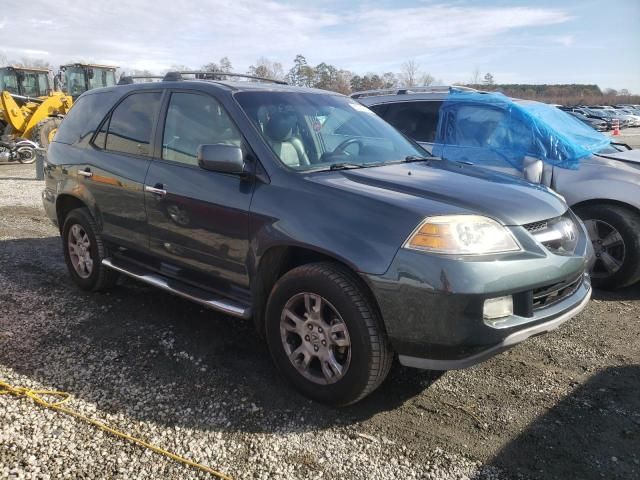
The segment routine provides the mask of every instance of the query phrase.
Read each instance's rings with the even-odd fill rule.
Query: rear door
[[[248,250],[249,209],[254,183],[238,176],[207,171],[198,166],[195,154],[200,144],[228,144],[242,146],[247,149],[241,134],[219,101],[208,94],[191,91],[173,91],[165,101],[159,135],[162,139],[160,151],[151,163],[145,182],[150,248],[161,260],[162,273],[224,293],[231,297],[241,297],[247,293],[249,285],[246,261]]]
[[[84,176],[97,205],[105,239],[123,246],[137,250],[148,250],[144,191],[143,189],[145,176],[151,160],[154,135],[161,104],[162,90],[150,91],[145,90],[132,93],[124,97],[106,117],[92,142],[95,150],[91,157],[92,161],[80,175]]]

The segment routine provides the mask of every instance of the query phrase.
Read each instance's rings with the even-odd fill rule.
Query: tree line
[[[292,85],[316,88],[333,91],[348,95],[358,91],[438,85],[443,85],[442,81],[422,69],[416,61],[408,60],[401,64],[399,72],[371,72],[360,74],[323,62],[316,65],[309,64],[305,56],[299,53],[293,61],[293,65],[287,71],[282,63],[261,57],[244,72],[250,75],[285,81]],[[612,89],[601,90],[597,85],[579,84],[550,85],[528,84],[497,84],[491,72],[483,73],[476,66],[468,81],[457,84],[482,90],[499,91],[508,96],[564,105],[640,103],[640,95],[631,95],[627,89],[616,90]],[[204,64],[199,69],[183,65],[173,65],[167,70],[182,71],[201,70],[215,72],[230,73],[234,71],[231,60],[225,56],[218,61]],[[48,62],[41,60],[23,59],[19,61],[9,61],[7,57],[0,52],[0,66],[9,64],[47,68],[53,68]],[[149,70],[131,70],[126,73],[133,75],[154,75]]]

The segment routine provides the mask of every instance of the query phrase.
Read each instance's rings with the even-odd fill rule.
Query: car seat
[[[310,163],[301,140],[293,135],[293,132],[297,122],[295,115],[279,112],[272,114],[265,127],[265,133],[272,148],[284,164],[294,167],[311,164]]]

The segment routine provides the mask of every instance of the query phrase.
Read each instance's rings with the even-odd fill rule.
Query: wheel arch
[[[256,329],[260,335],[264,335],[264,314],[267,301],[274,285],[281,277],[291,270],[302,265],[319,262],[329,262],[338,264],[351,273],[363,289],[364,293],[369,297],[373,305],[380,311],[378,304],[371,288],[354,267],[339,257],[309,247],[288,245],[270,246],[260,257],[255,270],[253,285],[253,319]]]
[[[581,207],[594,206],[611,205],[629,209],[636,213],[636,214],[640,215],[640,208],[637,207],[629,203],[622,201],[613,199],[601,198],[594,198],[581,201],[572,205],[571,204],[571,209],[575,211],[579,210]]]
[[[92,208],[88,202],[77,196],[67,193],[62,193],[57,196],[56,201],[56,215],[58,222],[59,230],[62,232],[64,221],[69,212],[78,208],[87,208],[95,220],[100,226],[99,218],[94,208]]]

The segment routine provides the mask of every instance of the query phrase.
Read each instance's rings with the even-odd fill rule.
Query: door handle
[[[93,174],[88,167],[83,170],[78,170],[77,173],[78,175],[83,176],[89,178],[93,176]]]
[[[163,187],[165,187],[161,184],[157,184],[153,187],[149,186],[150,185],[145,185],[144,189],[145,191],[159,196],[162,197],[166,196],[167,192]]]

